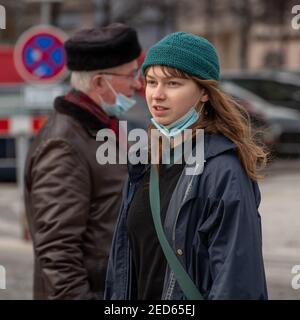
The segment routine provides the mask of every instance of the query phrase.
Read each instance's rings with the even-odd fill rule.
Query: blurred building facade
[[[0,44],[14,44],[23,31],[31,27],[45,22],[45,2],[50,4],[48,12],[49,18],[49,23],[62,29],[66,32],[70,34],[81,28],[85,28],[106,25],[112,22],[121,22],[126,23],[138,29],[140,41],[145,48],[149,47],[160,38],[176,29],[175,23],[177,15],[174,10],[177,6],[177,1],[171,0],[89,0],[82,1],[80,0],[2,0],[1,3],[5,6],[7,13],[7,29],[0,32]]]
[[[178,12],[183,13],[178,17],[177,24],[177,28],[186,31],[201,35],[206,37],[214,43],[220,53],[222,65],[222,69],[249,69],[272,68],[296,69],[300,71],[300,30],[293,30],[291,21],[296,14],[292,14],[292,7],[300,3],[293,0],[225,0],[221,1],[213,0],[202,1],[188,0],[181,3],[181,8]]]
[[[300,70],[300,30],[293,30],[291,22],[293,18],[292,7],[297,4],[297,0],[187,0],[183,1],[177,0],[70,0],[1,0],[7,11],[7,30],[1,30],[0,37],[0,44],[7,43],[14,44],[21,33],[30,27],[45,21],[45,12],[41,3],[50,2],[48,14],[50,23],[70,34],[80,28],[104,25],[115,21],[124,22],[138,29],[140,39],[144,48],[148,47],[168,33],[178,30],[187,31],[204,36],[214,43],[219,51],[223,70],[232,69],[246,69],[279,68]]]

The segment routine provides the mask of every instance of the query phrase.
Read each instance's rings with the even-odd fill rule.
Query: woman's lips
[[[154,115],[160,116],[166,114],[168,112],[169,108],[164,107],[155,105],[155,106],[152,107],[152,108]]]

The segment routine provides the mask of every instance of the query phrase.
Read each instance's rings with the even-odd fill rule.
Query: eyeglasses
[[[127,74],[112,73],[108,73],[102,72],[98,74],[108,75],[119,76],[127,78],[128,80],[135,81],[139,80],[139,79],[141,75],[141,70],[139,69],[137,70],[135,70],[132,74],[126,75]]]

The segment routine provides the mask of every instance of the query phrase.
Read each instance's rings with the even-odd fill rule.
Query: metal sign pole
[[[51,6],[50,8],[51,4],[48,2],[41,2],[41,23],[44,24],[50,24],[50,16]]]
[[[40,5],[40,13],[41,23],[44,24],[51,24],[51,8],[52,4],[56,3],[60,3],[63,1],[61,0],[24,0],[25,2],[30,3],[39,3]]]
[[[21,134],[16,137],[15,142],[16,140],[16,157],[17,163],[16,161],[17,167],[17,183],[20,195],[23,199],[24,187],[24,174],[26,158],[29,147],[29,136],[25,134]]]
[[[26,157],[28,151],[32,129],[31,124],[21,116],[29,116],[35,113],[48,113],[47,103],[37,103],[37,100],[44,100],[51,96],[50,92],[58,91],[56,84],[68,74],[65,63],[64,42],[67,37],[63,31],[57,28],[48,25],[50,18],[51,4],[60,1],[56,0],[47,0],[41,1],[37,0],[41,3],[41,18],[44,25],[36,26],[31,28],[23,33],[19,38],[15,46],[14,55],[14,60],[17,71],[27,83],[24,90],[24,99],[23,103],[19,105],[18,120],[15,126],[18,132],[15,139],[16,147],[17,177],[18,188],[21,200],[24,200],[24,169]],[[20,211],[22,224],[23,238],[26,239],[26,234],[27,230],[25,222],[24,206]],[[27,0],[31,2],[36,2],[36,0]],[[33,70],[32,65],[35,66]]]
[[[16,136],[15,140],[16,148],[16,154],[17,176],[17,183],[19,195],[22,204],[25,204],[24,203],[24,178],[25,166],[26,158],[29,147],[29,136],[25,134],[21,134],[17,136]],[[29,237],[26,217],[25,213],[25,209],[24,205],[20,206],[19,215],[19,219],[21,227],[21,238],[24,240],[29,240]]]

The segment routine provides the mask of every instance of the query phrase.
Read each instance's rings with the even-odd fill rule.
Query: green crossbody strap
[[[150,177],[150,185],[149,189],[150,205],[154,223],[157,235],[161,246],[169,265],[173,271],[178,282],[180,286],[188,300],[203,300],[203,297],[178,259],[175,254],[166,238],[161,221],[160,210],[159,180],[158,173],[157,169],[151,164]]]

